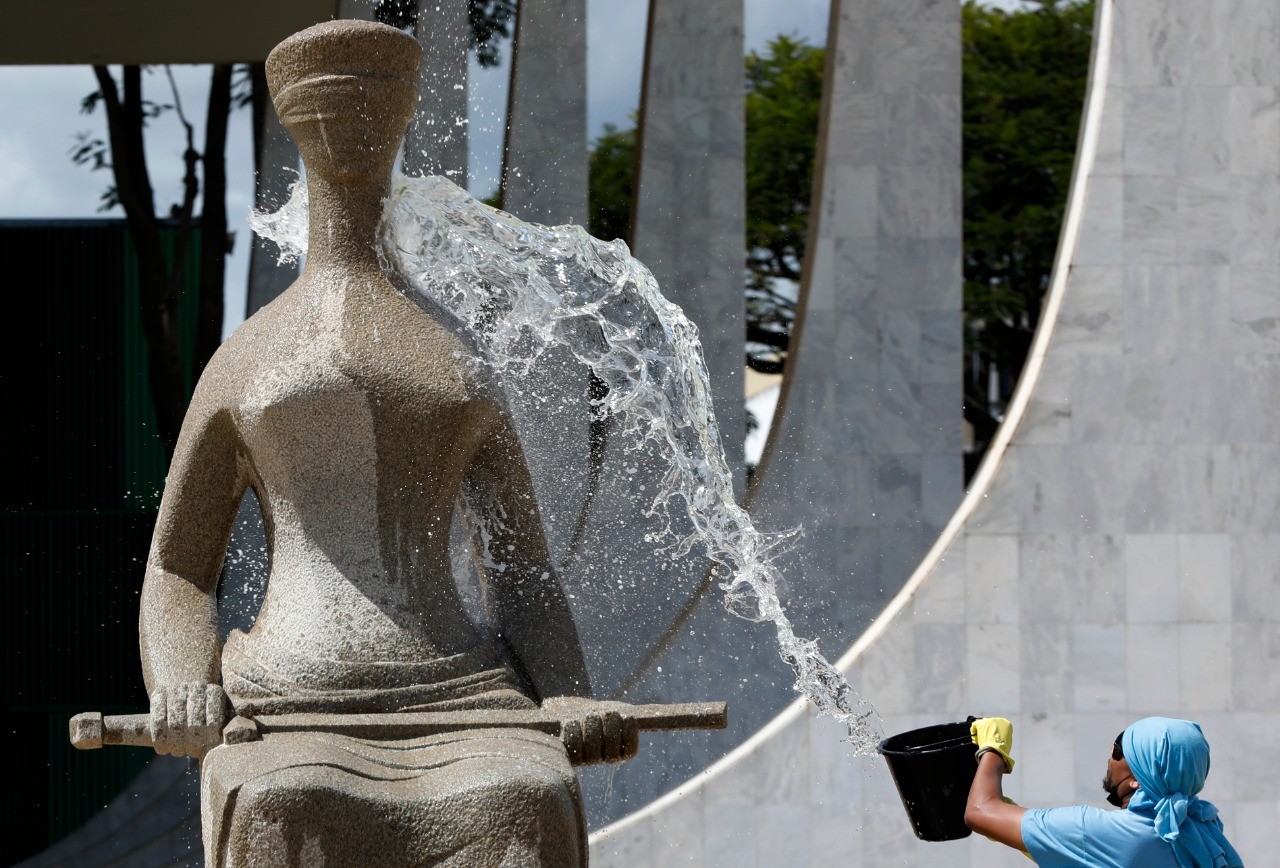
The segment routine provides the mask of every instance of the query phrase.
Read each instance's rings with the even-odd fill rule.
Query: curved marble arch
[[[1019,769],[1008,781],[1010,796],[1032,806],[1101,801],[1098,782],[1113,735],[1134,718],[1159,712],[1198,719],[1216,748],[1206,797],[1216,802],[1246,864],[1264,859],[1280,801],[1274,733],[1280,723],[1280,589],[1275,572],[1280,552],[1280,6],[1269,0],[1208,4],[1185,0],[1099,0],[1085,115],[1061,242],[1040,327],[1010,411],[960,508],[905,586],[838,663],[878,706],[890,733],[975,712],[1014,718]],[[594,865],[647,866],[679,860],[705,864],[1025,865],[1023,857],[980,839],[932,845],[915,840],[880,759],[848,759],[837,728],[797,701],[731,754],[648,807],[592,835]]]

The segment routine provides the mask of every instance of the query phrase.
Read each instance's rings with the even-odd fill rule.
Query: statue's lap
[[[215,748],[202,764],[202,800],[207,866],[407,864],[473,866],[586,865],[586,831],[576,779],[560,739],[536,731],[512,729],[479,729],[412,739],[368,740],[327,733],[269,733],[260,741]]]

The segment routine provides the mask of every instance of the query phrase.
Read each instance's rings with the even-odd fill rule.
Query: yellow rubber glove
[[[1011,755],[1013,736],[1013,725],[1005,718],[981,718],[971,722],[971,738],[978,747],[978,755],[988,750],[998,753],[1005,761],[1007,770],[1011,772],[1014,766],[1014,761]]]

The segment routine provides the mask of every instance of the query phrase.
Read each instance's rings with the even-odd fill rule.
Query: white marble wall
[[[960,112],[960,8],[950,0],[877,0],[834,3],[811,247],[782,406],[749,508],[758,527],[771,531],[802,524],[807,532],[796,551],[781,561],[784,604],[800,635],[815,636],[834,660],[909,576],[959,501],[962,484]],[[718,586],[711,582],[627,688],[632,701],[726,699],[730,707],[728,731],[656,737],[652,748],[614,774],[606,814],[613,817],[636,809],[743,741],[794,698],[792,674],[779,657],[772,630],[726,614]]]
[[[850,663],[851,680],[879,706],[888,733],[974,714],[999,714],[1014,719],[1017,769],[1008,780],[1009,795],[1030,806],[1104,802],[1099,784],[1112,738],[1131,720],[1154,713],[1201,721],[1213,747],[1213,769],[1204,796],[1220,805],[1226,829],[1248,865],[1271,864],[1271,833],[1280,815],[1280,622],[1280,136],[1280,4],[1273,0],[1099,0],[1100,16],[1114,12],[1114,37],[1097,48],[1109,62],[1092,173],[1074,182],[1083,194],[1082,230],[1067,280],[1042,370],[1024,415],[1011,417],[1012,443],[951,543],[876,641]],[[846,758],[833,726],[804,712],[718,774],[691,781],[683,798],[598,835],[592,848],[596,866],[658,866],[682,860],[705,865],[1026,865],[1024,858],[979,838],[931,845],[914,839],[882,760]]]

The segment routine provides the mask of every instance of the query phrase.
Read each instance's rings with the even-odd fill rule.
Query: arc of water
[[[629,450],[656,449],[659,465],[670,468],[644,514],[658,524],[649,540],[678,558],[700,545],[719,569],[728,610],[743,617],[773,623],[782,657],[796,673],[795,689],[846,726],[857,751],[872,752],[880,734],[875,712],[820,652],[815,641],[797,636],[779,601],[776,584],[781,577],[773,560],[795,533],[762,534],[734,499],[733,482],[712,412],[711,388],[696,328],[676,305],[664,298],[650,272],[618,241],[603,243],[576,226],[542,227],[484,206],[442,177],[413,179],[397,176],[383,216],[383,253],[417,293],[448,310],[469,328],[487,354],[483,361],[505,379],[509,395],[518,395],[533,362],[547,349],[561,346],[609,386],[600,406],[620,422],[616,435],[630,440]],[[270,234],[288,229],[292,237],[272,236],[285,255],[296,255],[305,245],[305,189],[300,187],[280,214],[254,216],[254,230]],[[692,533],[675,532],[671,509],[679,501]]]

